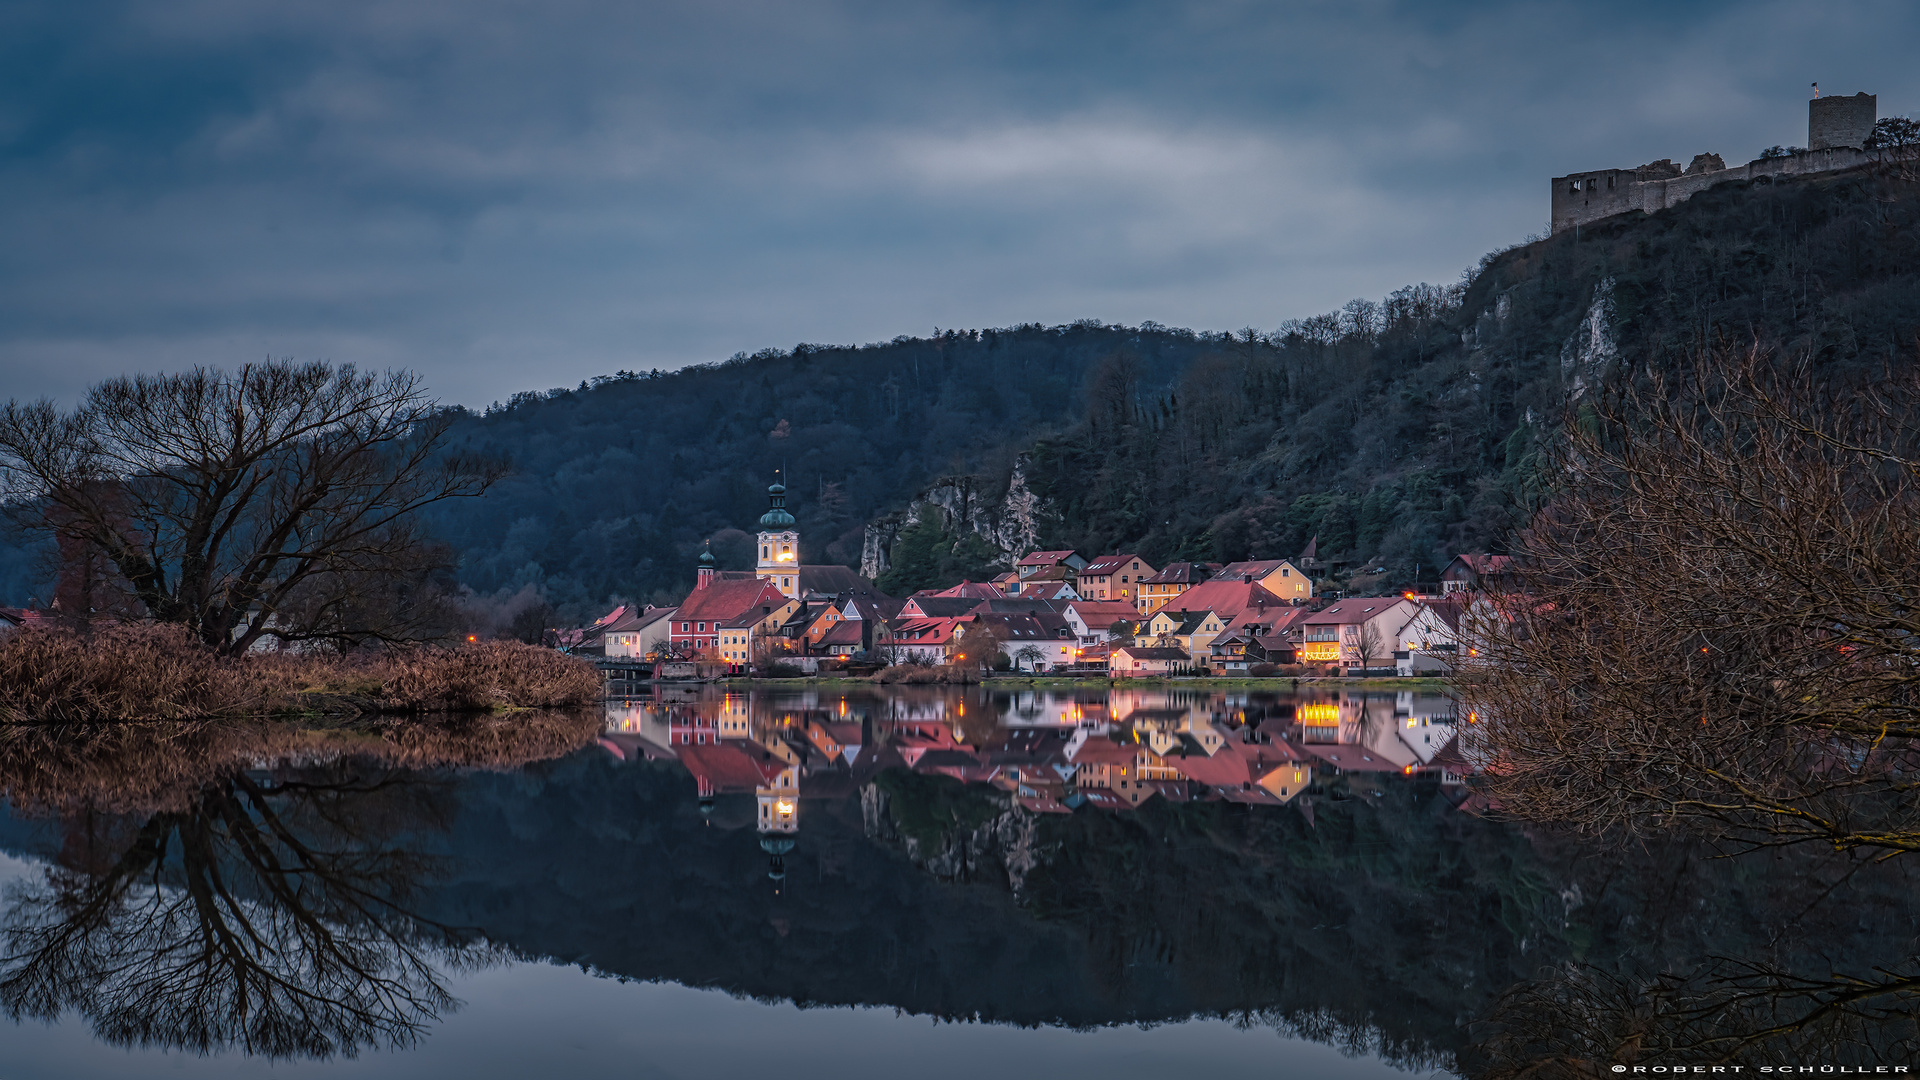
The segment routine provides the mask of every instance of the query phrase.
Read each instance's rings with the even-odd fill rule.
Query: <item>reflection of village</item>
[[[798,831],[805,798],[845,798],[882,770],[900,768],[998,788],[1029,812],[1068,813],[1083,806],[1127,812],[1152,800],[1220,799],[1256,805],[1287,805],[1312,792],[1348,797],[1379,793],[1385,783],[1421,776],[1458,789],[1468,768],[1453,748],[1455,701],[1444,694],[1405,692],[1391,694],[1335,693],[1314,697],[1159,689],[1118,689],[1103,693],[956,690],[870,695],[829,691],[740,691],[662,687],[651,696],[611,700],[602,746],[623,760],[674,759],[692,775],[699,798],[753,794],[758,832],[772,840]],[[777,857],[791,844],[768,846]]]

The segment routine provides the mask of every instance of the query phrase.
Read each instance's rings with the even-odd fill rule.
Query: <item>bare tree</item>
[[[411,372],[362,373],[348,365],[270,361],[229,373],[200,367],[180,374],[113,378],[93,387],[77,409],[65,413],[50,402],[9,402],[0,412],[0,487],[24,524],[102,553],[153,619],[187,625],[210,647],[240,653],[266,636],[288,641],[389,636],[386,626],[351,624],[380,612],[339,602],[369,582],[418,567],[423,547],[414,512],[444,499],[479,495],[502,473],[499,464],[448,451],[441,445],[450,422]],[[303,621],[301,613],[325,612],[319,622]]]
[[[1377,628],[1371,623],[1362,623],[1358,629],[1353,647],[1354,655],[1359,659],[1362,672],[1374,667],[1377,660],[1387,655],[1387,651]]]
[[[1465,745],[1483,763],[1487,793],[1509,814],[1605,831],[1691,824],[1749,846],[1811,842],[1892,854],[1920,849],[1920,601],[1920,378],[1909,367],[1866,386],[1819,377],[1805,365],[1782,371],[1765,351],[1743,356],[1713,358],[1684,386],[1655,385],[1573,423],[1559,456],[1561,489],[1517,539],[1518,573],[1468,621]]]

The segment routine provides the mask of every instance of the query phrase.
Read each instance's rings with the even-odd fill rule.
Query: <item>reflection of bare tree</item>
[[[1868,976],[1831,975],[1818,977],[1797,975],[1755,962],[1717,959],[1691,972],[1629,977],[1584,964],[1567,965],[1549,977],[1510,989],[1481,1028],[1464,1072],[1476,1078],[1610,1076],[1610,1065],[1658,1061],[1708,1065],[1748,1059],[1759,1053],[1787,1060],[1839,1062],[1855,1065],[1908,1061],[1920,1047],[1915,1008],[1920,999],[1920,973],[1877,970]]]
[[[70,1008],[88,1020],[102,1039],[115,1044],[189,1049],[203,1053],[231,1046],[269,1057],[352,1055],[362,1047],[410,1044],[438,1016],[456,1006],[440,973],[485,963],[492,954],[452,930],[410,915],[405,906],[418,883],[435,871],[430,858],[388,837],[416,836],[438,816],[430,799],[431,787],[337,766],[274,780],[241,774],[210,784],[184,809],[156,813],[99,862],[96,872],[51,869],[42,884],[14,888],[0,935],[0,1003],[12,1017],[52,1020]]]

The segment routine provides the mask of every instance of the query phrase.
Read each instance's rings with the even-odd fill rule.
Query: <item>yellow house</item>
[[[718,659],[731,663],[744,664],[752,662],[753,645],[764,639],[776,638],[781,627],[798,612],[802,602],[796,597],[787,597],[783,603],[771,605],[761,604],[765,611],[748,611],[734,620],[716,623],[715,649]]]
[[[1075,589],[1083,599],[1091,601],[1114,601],[1132,604],[1145,579],[1157,576],[1158,571],[1134,553],[1099,556],[1078,570]]]
[[[1291,560],[1277,559],[1235,562],[1226,565],[1214,575],[1214,579],[1224,581],[1241,580],[1259,584],[1275,596],[1287,601],[1304,601],[1314,596],[1312,579]]]
[[[1207,649],[1213,638],[1227,630],[1225,619],[1210,610],[1193,612],[1170,610],[1163,608],[1147,621],[1136,637],[1135,644],[1143,646],[1179,647],[1197,662],[1203,664]]]

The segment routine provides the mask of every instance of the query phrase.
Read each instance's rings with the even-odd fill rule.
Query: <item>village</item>
[[[1461,648],[1461,621],[1510,568],[1506,555],[1461,554],[1442,569],[1437,590],[1382,596],[1329,595],[1315,583],[1320,566],[1312,542],[1298,558],[1216,563],[1176,561],[1157,567],[1135,552],[1030,551],[999,577],[893,598],[845,566],[799,564],[799,541],[781,483],[773,484],[757,538],[758,564],[753,571],[718,570],[711,552],[701,553],[693,590],[677,606],[620,606],[588,627],[554,633],[554,643],[572,654],[593,657],[614,679],[879,674],[885,681],[935,681],[935,671],[1128,679],[1183,677],[1448,677]]]
[[[1350,798],[1383,793],[1382,783],[1401,778],[1425,779],[1460,801],[1471,768],[1456,748],[1456,702],[1443,692],[1335,692],[1308,700],[1163,687],[1117,688],[1090,695],[1040,689],[1006,693],[938,687],[878,696],[817,690],[678,688],[661,686],[637,697],[610,700],[601,747],[622,761],[670,761],[689,771],[705,812],[718,796],[754,796],[756,831],[764,836],[798,832],[802,799],[850,795],[890,768],[997,788],[1005,802],[1033,813],[1067,813],[1082,806],[1129,812],[1157,798],[1173,802],[1216,799],[1252,805],[1294,805],[1311,816],[1310,792]]]

